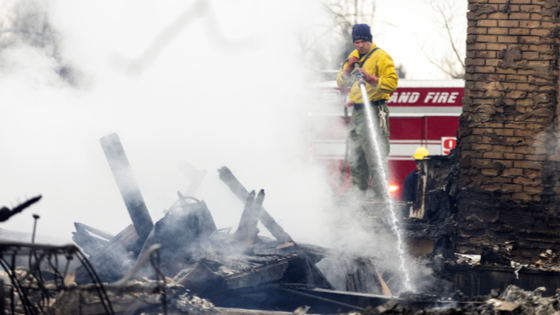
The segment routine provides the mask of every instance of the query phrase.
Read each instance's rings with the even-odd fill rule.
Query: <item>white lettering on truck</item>
[[[424,103],[428,103],[428,101],[434,98],[434,94],[436,93],[432,92],[429,92],[426,97],[424,101]]]
[[[455,103],[460,92],[454,92],[450,93],[446,92],[428,92],[424,100],[424,103]],[[420,92],[399,92],[393,92],[390,99],[387,103],[408,103],[410,104],[415,103],[419,100],[420,96]]]
[[[408,99],[410,95],[410,93],[404,92],[402,92],[398,100],[399,103],[404,103],[408,102]]]
[[[448,99],[448,103],[453,103],[455,102],[457,97],[459,93],[458,92],[455,92],[451,93],[451,94]]]
[[[444,103],[446,102],[449,95],[450,94],[446,92],[442,92],[437,101],[437,103]]]

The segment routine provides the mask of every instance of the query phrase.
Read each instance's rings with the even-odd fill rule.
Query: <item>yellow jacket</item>
[[[397,89],[398,78],[392,58],[382,49],[379,49],[373,52],[362,67],[368,74],[379,77],[378,83],[375,87],[366,82],[366,89],[370,101],[387,100],[391,98],[389,94]],[[343,91],[346,87],[351,86],[350,93],[350,103],[363,103],[360,89],[357,80],[356,82],[352,76],[346,80],[342,77],[342,73],[347,65],[346,61],[337,76],[337,84]],[[353,56],[359,58],[359,54],[357,50],[355,50],[349,55],[348,59]],[[370,51],[377,47],[373,41]],[[359,61],[362,62],[367,54]]]

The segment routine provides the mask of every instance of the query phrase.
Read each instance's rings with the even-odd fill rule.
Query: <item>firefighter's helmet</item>
[[[427,148],[423,147],[418,147],[415,152],[413,156],[414,159],[419,160],[423,160],[425,156],[428,156],[429,154],[429,152]]]

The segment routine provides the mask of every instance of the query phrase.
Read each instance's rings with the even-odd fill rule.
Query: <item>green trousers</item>
[[[389,110],[387,105],[382,105],[384,110],[387,114],[386,118],[387,128],[387,132],[383,132],[379,127],[379,110],[377,106],[372,106],[374,118],[377,126],[375,135],[380,148],[377,152],[370,144],[364,109],[353,110],[349,127],[349,159],[350,173],[352,181],[352,189],[358,189],[361,191],[365,191],[369,188],[370,178],[372,191],[375,199],[383,199],[385,190],[388,188],[382,186],[388,184],[388,168],[387,157],[390,151],[389,138],[389,126],[388,122],[389,114]],[[380,169],[378,160],[381,161],[384,172]],[[381,180],[383,172],[385,175],[385,181]]]

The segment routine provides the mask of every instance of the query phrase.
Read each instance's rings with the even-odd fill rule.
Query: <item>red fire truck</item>
[[[398,90],[391,94],[391,98],[388,102],[390,113],[390,137],[389,174],[390,190],[396,200],[400,200],[401,191],[406,175],[415,169],[415,163],[412,156],[416,148],[420,146],[426,147],[432,155],[447,155],[455,146],[460,114],[462,110],[461,100],[463,96],[464,86],[464,80],[430,81],[417,81],[400,79]],[[335,80],[314,85],[318,88],[320,101],[309,110],[309,138],[310,160],[323,164],[331,170],[333,187],[337,187],[344,160],[346,143],[346,132],[344,110],[344,106],[348,106],[348,118],[351,114],[352,104],[348,102],[348,89],[343,93],[337,86]],[[347,167],[338,192],[342,192],[350,188],[350,178]]]

